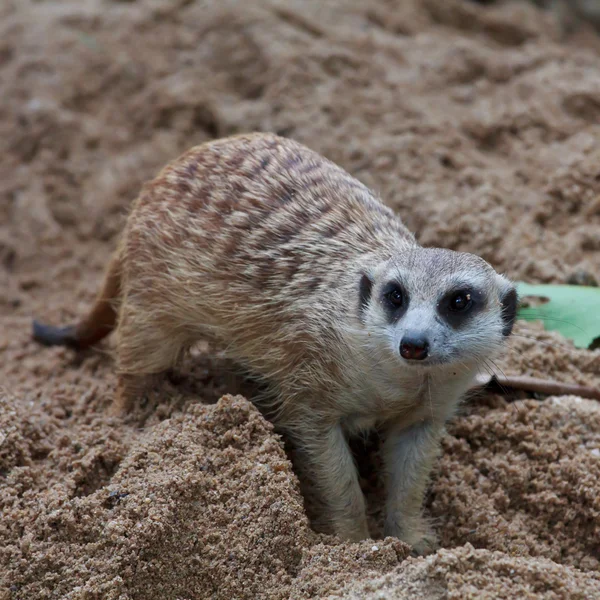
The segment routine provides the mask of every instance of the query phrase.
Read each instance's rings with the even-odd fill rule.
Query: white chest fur
[[[391,424],[409,427],[415,422],[428,420],[443,423],[451,417],[460,401],[475,379],[478,370],[465,367],[461,369],[441,367],[428,369],[417,368],[391,376],[381,373],[372,373],[345,396],[342,403],[343,411],[342,424],[347,433],[351,435]]]

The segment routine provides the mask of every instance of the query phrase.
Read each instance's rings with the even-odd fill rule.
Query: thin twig
[[[505,388],[509,387],[514,389],[540,393],[548,395],[574,395],[600,401],[600,388],[574,384],[568,384],[556,381],[524,376],[513,376],[495,375],[491,381]]]

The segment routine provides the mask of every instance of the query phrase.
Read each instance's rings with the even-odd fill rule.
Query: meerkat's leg
[[[302,462],[300,469],[308,472],[326,512],[319,520],[332,525],[334,533],[347,540],[358,541],[369,538],[369,531],[367,526],[364,497],[360,488],[357,471],[354,460],[341,426],[337,424],[327,429],[317,424],[310,424],[292,438],[300,443],[298,457]]]
[[[417,554],[426,554],[436,549],[437,542],[422,515],[422,505],[429,476],[435,459],[439,450],[439,444],[444,425],[427,421],[412,426],[404,430],[392,427],[387,433],[383,449],[385,465],[388,478],[388,486],[384,535],[397,537],[412,546]]]
[[[156,376],[166,372],[176,365],[186,347],[185,341],[170,328],[160,322],[147,307],[141,307],[124,301],[121,309],[117,334],[117,345],[116,350],[118,375],[117,390],[112,410],[113,413],[122,414],[131,410],[135,401],[149,392],[156,380]]]

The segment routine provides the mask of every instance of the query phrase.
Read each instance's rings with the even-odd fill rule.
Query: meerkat
[[[225,355],[266,384],[276,426],[293,442],[324,506],[321,521],[344,540],[369,538],[364,500],[348,439],[377,427],[384,435],[383,453],[387,480],[385,535],[398,537],[422,554],[435,548],[435,539],[422,514],[424,492],[446,422],[487,361],[501,350],[515,319],[517,297],[513,284],[478,256],[442,249],[421,247],[399,218],[370,190],[337,165],[295,141],[270,134],[248,134],[213,141],[192,149],[165,167],[153,181],[145,185],[133,205],[117,249],[107,269],[104,285],[90,313],[78,325],[59,328],[34,322],[33,337],[41,343],[83,349],[95,344],[116,328],[117,389],[114,406],[120,413],[129,410],[148,388],[150,376],[168,371],[195,342],[206,339],[223,349]]]

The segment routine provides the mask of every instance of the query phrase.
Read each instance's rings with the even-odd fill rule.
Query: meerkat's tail
[[[56,327],[33,320],[33,339],[46,346],[54,346],[58,345],[71,347],[77,350],[83,350],[97,343],[109,334],[115,328],[117,316],[115,302],[121,288],[121,261],[117,251],[111,260],[106,271],[104,282],[101,290],[89,314],[78,324],[64,327]]]

